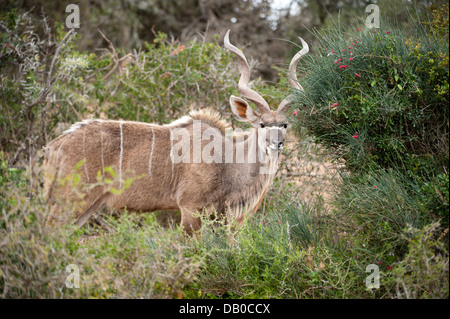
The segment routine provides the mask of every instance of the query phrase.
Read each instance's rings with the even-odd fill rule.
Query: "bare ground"
[[[291,132],[289,132],[286,139],[285,148],[283,151],[279,170],[277,174],[283,185],[288,185],[292,186],[299,201],[323,200],[324,205],[326,209],[330,209],[334,191],[334,182],[339,178],[339,172],[345,168],[344,160],[334,159],[333,155],[330,151],[319,145],[314,143],[313,138],[307,137],[302,139],[297,137]]]

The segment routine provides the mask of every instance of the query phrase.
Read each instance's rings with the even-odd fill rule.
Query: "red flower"
[[[373,33],[376,33],[376,30],[373,30]]]
[[[348,66],[346,65],[342,65],[338,68],[342,68],[340,69],[345,68]]]
[[[380,265],[381,263],[381,261],[377,261],[377,265]]]
[[[353,135],[352,137],[356,139],[358,138],[358,135]]]
[[[347,49],[343,49],[342,52],[345,52],[346,50]]]
[[[334,103],[329,107],[331,108],[335,107],[339,104],[338,103]]]
[[[375,189],[378,187],[375,185],[372,187]]]
[[[341,61],[341,58],[339,58],[338,61]]]
[[[386,31],[387,34],[390,34],[390,31]]]
[[[360,74],[356,73],[355,72],[355,76],[360,77]]]
[[[394,267],[391,266],[386,267],[387,270],[390,270]]]
[[[329,53],[334,54],[334,50],[330,50],[332,51]]]
[[[360,31],[360,27],[359,29],[358,27],[356,31]]]
[[[349,61],[351,61],[355,58],[351,57],[350,56]]]
[[[296,110],[294,113],[293,111],[293,115],[297,115],[297,114]]]

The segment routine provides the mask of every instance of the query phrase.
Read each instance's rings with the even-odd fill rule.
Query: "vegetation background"
[[[79,1],[81,27],[74,32],[65,28],[67,1],[3,1],[0,6],[0,291],[2,298],[435,298],[449,298],[448,272],[449,124],[448,101],[448,6],[445,1],[379,1],[381,28],[367,29],[364,23],[368,1],[287,0],[284,6],[270,0]],[[78,230],[70,225],[52,230],[43,226],[48,207],[42,194],[42,147],[76,120],[93,117],[167,123],[193,109],[209,106],[218,110],[225,119],[233,120],[227,102],[230,94],[237,94],[238,72],[232,56],[222,48],[222,37],[227,29],[232,29],[232,40],[251,58],[252,86],[276,106],[289,92],[285,70],[301,36],[310,44],[311,52],[299,64],[298,77],[306,93],[296,92],[290,117],[294,131],[280,171],[259,212],[240,229],[204,221],[200,239],[186,239],[176,222],[178,213],[132,214],[102,210],[89,225]],[[367,288],[367,265],[376,264],[381,271],[380,288]],[[80,268],[80,289],[66,287],[67,266],[73,264]],[[79,179],[76,171],[64,181],[76,186]]]

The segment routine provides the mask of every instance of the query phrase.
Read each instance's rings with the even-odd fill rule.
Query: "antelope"
[[[46,223],[68,223],[68,218],[61,216],[62,206],[78,199],[71,186],[57,181],[69,176],[78,166],[82,184],[92,186],[82,194],[82,203],[70,215],[80,227],[104,204],[111,208],[147,212],[159,210],[181,210],[181,226],[191,236],[201,228],[201,214],[214,210],[218,215],[242,224],[244,218],[256,212],[272,182],[279,164],[279,157],[284,145],[288,123],[286,115],[292,95],[282,101],[276,111],[272,111],[262,96],[249,87],[250,71],[246,57],[239,49],[230,43],[228,30],[224,38],[224,46],[237,57],[240,74],[238,89],[242,98],[231,95],[229,101],[232,112],[238,121],[250,123],[252,128],[244,132],[229,134],[230,127],[216,112],[209,110],[194,111],[169,124],[161,125],[130,121],[91,119],[76,123],[46,146],[44,163],[45,193],[51,207]],[[291,60],[288,71],[290,87],[299,90],[303,90],[296,77],[296,67],[302,56],[309,52],[309,46],[300,38],[303,48]],[[109,171],[106,167],[113,168],[119,177],[115,185],[120,190],[125,179],[136,177],[131,184],[120,192],[114,192],[97,181],[98,176],[105,178]],[[212,131],[215,138],[215,160],[192,160],[190,155],[212,143],[204,135]],[[174,135],[181,133],[185,143],[176,142]],[[253,110],[244,98],[254,103],[260,112]],[[183,161],[179,160],[179,150],[184,151]],[[59,201],[50,201],[50,197],[59,199]],[[182,147],[175,151],[177,145]]]

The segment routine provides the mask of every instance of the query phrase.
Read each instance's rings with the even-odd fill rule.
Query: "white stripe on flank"
[[[120,186],[120,190],[122,187],[122,165],[123,147],[123,136],[122,125],[122,121],[119,122],[120,126],[120,146],[119,163],[119,174]]]
[[[89,182],[89,177],[86,163],[87,163],[86,153],[85,146],[86,127],[87,126],[84,126],[83,135],[83,147],[82,152],[83,150],[84,163],[85,173],[87,178],[88,184]]]
[[[102,123],[104,122],[100,122],[100,134],[101,150],[101,154],[102,170],[102,177],[104,177],[104,165],[103,148],[103,142],[102,127]]]
[[[170,152],[170,156],[172,168],[172,174],[173,176],[174,167],[174,163],[173,146],[173,133],[171,129],[169,129],[170,133],[170,145],[171,143]]]
[[[57,161],[59,161],[60,156],[60,152],[63,145],[66,141],[66,138],[60,145],[59,149],[58,147],[57,156]]]
[[[153,127],[151,127],[152,131],[152,143],[150,155],[149,160],[149,176],[151,176],[151,171],[152,159],[153,149],[154,151],[155,136]]]

